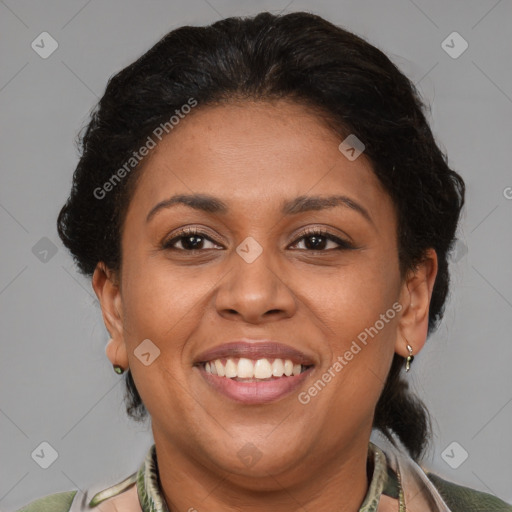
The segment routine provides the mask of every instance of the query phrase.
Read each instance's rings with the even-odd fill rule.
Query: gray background
[[[512,5],[510,0],[450,1],[395,0],[391,1],[230,1],[226,0],[150,1],[56,1],[0,0],[0,110],[2,129],[0,140],[0,225],[1,229],[0,318],[2,330],[0,369],[0,510],[12,510],[39,496],[58,491],[111,485],[136,470],[152,441],[149,426],[130,422],[124,414],[122,378],[115,375],[103,351],[108,337],[90,283],[76,273],[71,258],[60,243],[55,228],[56,215],[67,197],[77,156],[74,139],[92,107],[103,92],[108,78],[139,56],[168,31],[183,24],[203,25],[226,16],[252,14],[261,11],[312,11],[360,35],[384,51],[415,82],[432,110],[429,118],[438,141],[448,154],[450,164],[466,179],[468,203],[463,215],[457,253],[452,257],[453,291],[443,324],[414,363],[410,377],[435,419],[435,438],[423,465],[451,480],[498,495],[512,503],[512,340],[512,190],[511,155],[512,71]],[[41,32],[48,31],[60,46],[51,56],[44,60],[30,46]],[[42,469],[30,455],[45,440],[58,452],[58,459],[47,469]],[[458,58],[453,58],[442,48],[442,42],[455,30],[470,44]],[[447,43],[458,50],[461,42]]]

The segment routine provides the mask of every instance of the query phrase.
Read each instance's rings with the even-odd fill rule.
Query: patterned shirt
[[[380,500],[384,495],[396,500],[396,511],[406,512],[412,504],[411,510],[425,512],[512,512],[512,506],[492,495],[472,489],[450,482],[431,472],[426,472],[400,448],[390,444],[383,439],[378,446],[370,442],[368,452],[368,472],[371,476],[367,493],[358,512],[377,512]],[[138,470],[127,478],[120,482],[91,496],[92,492],[71,491],[49,495],[34,501],[17,512],[100,512],[109,499],[113,498],[112,504],[123,497],[123,493],[130,490],[133,496],[137,495],[142,512],[169,512],[161,489],[155,445],[152,445]],[[206,510],[198,504],[197,507]]]
[[[139,470],[121,483],[107,489],[96,494],[89,503],[89,507],[95,507],[105,500],[122,492],[135,484],[137,488],[140,504],[143,512],[169,512],[162,493],[159,477],[155,445],[153,445],[148,452],[144,461]],[[399,494],[399,487],[397,475],[386,463],[386,457],[382,450],[370,442],[369,447],[369,458],[372,462],[373,470],[372,476],[368,490],[359,512],[376,512],[382,493],[398,500]]]

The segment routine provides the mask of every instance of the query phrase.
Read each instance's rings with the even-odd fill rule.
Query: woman
[[[115,486],[94,495],[73,491],[40,499],[22,510],[264,511],[327,510],[352,511],[431,511],[512,510],[511,506],[493,496],[459,486],[422,470],[418,463],[431,435],[426,407],[409,391],[405,373],[441,320],[449,283],[447,260],[464,202],[464,183],[437,146],[422,111],[424,107],[412,83],[380,51],[358,37],[314,15],[298,12],[280,17],[265,12],[253,18],[227,18],[208,27],[183,27],[171,32],[142,57],[112,78],[87,128],[71,194],[58,219],[59,234],[83,274],[90,276],[111,338],[105,351],[116,372],[126,376],[128,413],[137,420],[149,413],[155,443],[137,472]],[[369,440],[372,428],[384,434],[378,446]]]

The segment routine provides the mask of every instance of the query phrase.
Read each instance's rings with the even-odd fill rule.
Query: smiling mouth
[[[313,366],[295,363],[291,359],[272,358],[261,358],[256,360],[252,360],[247,358],[220,358],[201,364],[206,373],[238,381],[248,382],[269,381],[285,377],[290,377],[299,375]]]

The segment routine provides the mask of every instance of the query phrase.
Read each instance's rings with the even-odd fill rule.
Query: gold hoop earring
[[[409,352],[409,354],[406,359],[405,370],[407,372],[411,371],[410,370],[410,366],[414,359],[412,347],[407,343],[407,348]]]

